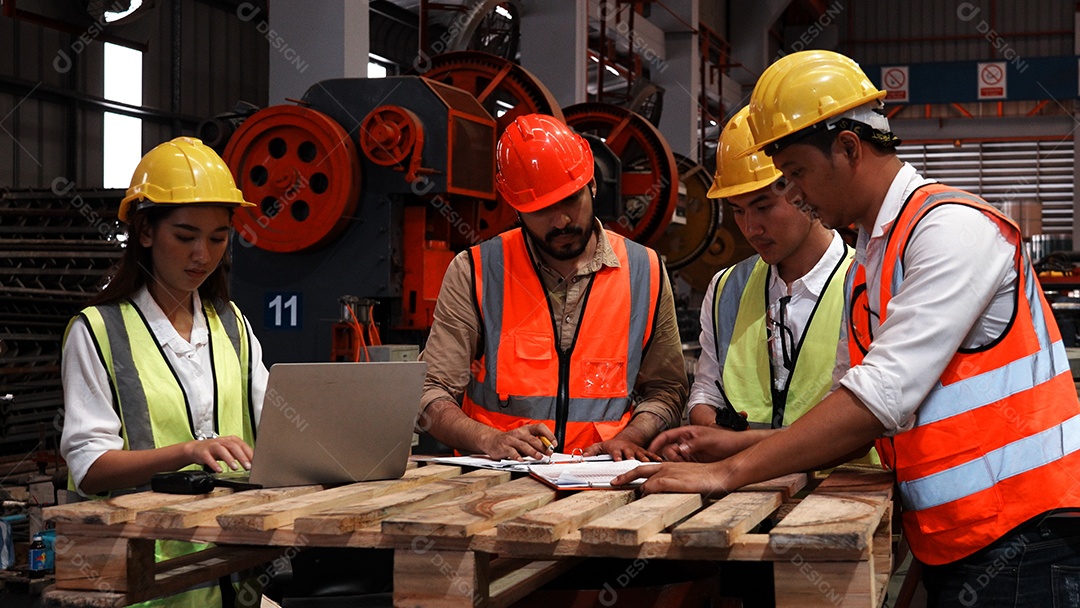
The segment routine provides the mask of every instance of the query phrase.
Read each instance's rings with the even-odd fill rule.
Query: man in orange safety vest
[[[595,188],[593,156],[587,141],[554,117],[534,114],[518,117],[501,135],[497,150],[499,194],[518,212],[521,225],[459,254],[447,270],[434,313],[434,321],[422,359],[429,363],[419,425],[435,438],[460,452],[485,454],[493,458],[544,457],[553,446],[567,454],[579,449],[586,455],[606,453],[615,458],[657,459],[646,448],[659,431],[679,425],[688,388],[671,289],[658,253],[604,228],[592,213]]]

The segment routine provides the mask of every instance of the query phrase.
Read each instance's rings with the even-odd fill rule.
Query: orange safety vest
[[[538,422],[548,425],[557,437],[559,450],[567,453],[611,438],[627,425],[632,415],[631,398],[643,355],[652,335],[663,275],[656,252],[607,230],[603,231],[620,262],[620,267],[604,267],[590,277],[582,299],[580,318],[572,344],[566,352],[560,348],[555,317],[537,266],[526,244],[524,233],[519,227],[471,248],[470,257],[474,273],[474,290],[483,332],[484,353],[472,366],[472,374],[462,407],[468,417],[503,431]]]
[[[904,253],[915,226],[938,205],[957,204],[976,208],[991,218],[1014,247],[1018,280],[1015,313],[1002,336],[984,347],[958,350],[918,409],[913,429],[876,442],[885,465],[895,471],[903,507],[903,526],[914,555],[925,564],[938,565],[961,559],[986,546],[1028,520],[1047,511],[1080,507],[1080,484],[1076,483],[1076,471],[1080,469],[1080,405],[1058,328],[1028,260],[1021,253],[1020,230],[1013,221],[976,196],[938,184],[921,186],[906,202],[889,233],[881,269],[880,322],[884,323],[892,295],[900,290],[904,279]],[[847,327],[851,365],[860,365],[873,340],[864,266],[854,265],[849,276]]]

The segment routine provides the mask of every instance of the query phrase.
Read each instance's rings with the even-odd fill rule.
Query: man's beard
[[[539,249],[547,255],[556,260],[563,261],[575,259],[583,253],[586,249],[595,229],[595,220],[590,219],[588,231],[579,226],[574,225],[561,229],[554,229],[550,231],[542,238],[530,230],[527,226],[523,226]],[[556,246],[552,244],[555,238],[565,235],[575,235],[579,237],[564,245]]]

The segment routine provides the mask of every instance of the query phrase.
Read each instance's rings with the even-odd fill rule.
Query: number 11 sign
[[[298,292],[266,292],[264,300],[264,327],[269,329],[288,330],[297,330],[302,329],[302,294]]]

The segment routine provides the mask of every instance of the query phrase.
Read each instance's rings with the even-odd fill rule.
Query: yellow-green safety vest
[[[833,268],[793,354],[794,363],[785,388],[775,391],[767,343],[766,313],[770,266],[756,255],[723,271],[717,282],[712,303],[716,358],[719,366],[723,393],[736,410],[748,412],[748,422],[772,428],[787,426],[803,415],[830,391],[844,306],[844,279],[855,251],[845,245],[844,255]]]
[[[153,449],[194,440],[195,435],[188,397],[143,314],[131,301],[85,308],[67,327],[80,317],[86,323],[100,359],[108,375],[113,406],[121,421],[121,433],[126,451]],[[236,435],[253,447],[255,439],[254,412],[250,387],[252,364],[249,339],[243,316],[235,305],[221,301],[211,302],[203,300],[203,310],[208,329],[210,354],[214,384],[214,411],[215,431],[219,436]],[[221,605],[221,594],[217,580],[174,595],[138,604],[139,607],[206,608]],[[156,541],[155,555],[158,562],[199,551],[212,545],[177,541]],[[184,469],[199,469],[200,465],[192,464]],[[69,489],[75,491],[75,487],[69,475]]]

